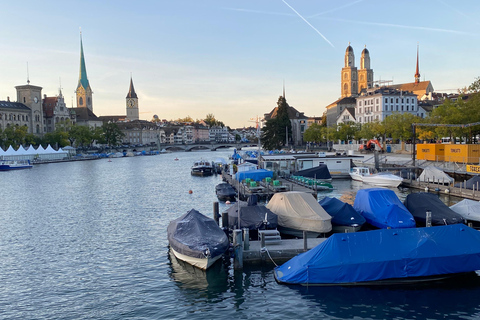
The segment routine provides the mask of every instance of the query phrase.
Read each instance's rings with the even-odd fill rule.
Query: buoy
[[[447,189],[449,188],[445,189],[445,193],[449,193],[449,189]]]
[[[228,200],[227,199],[226,204],[230,204],[230,201]]]
[[[429,190],[429,188],[427,187],[425,187],[425,192],[428,192]]]
[[[194,192],[191,190],[189,190],[189,194],[192,194]]]

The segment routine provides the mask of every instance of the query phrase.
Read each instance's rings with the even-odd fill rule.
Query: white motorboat
[[[355,167],[351,169],[350,175],[353,180],[384,187],[398,187],[402,183],[403,179],[400,177],[390,173],[386,172],[382,172],[375,174],[371,173],[369,167]]]

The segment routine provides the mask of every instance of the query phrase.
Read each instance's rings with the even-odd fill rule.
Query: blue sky
[[[56,95],[61,84],[67,105],[71,106],[78,80],[80,47],[79,30],[81,26],[88,77],[93,91],[93,108],[97,115],[125,115],[125,101],[131,73],[139,99],[140,119],[150,120],[154,114],[167,120],[190,116],[195,119],[202,119],[209,113],[233,128],[254,125],[250,119],[271,111],[275,107],[285,81],[287,103],[309,116],[321,116],[327,105],[340,97],[340,72],[344,64],[344,52],[350,41],[355,53],[356,67],[365,44],[370,53],[375,80],[391,80],[395,83],[412,82],[414,78],[417,42],[420,48],[420,71],[422,80],[431,80],[436,91],[451,92],[470,84],[480,75],[479,42],[479,28],[480,2],[471,0],[417,0],[391,1],[369,0],[316,1],[296,0],[268,0],[216,1],[212,0],[140,1],[7,1],[2,4],[3,17],[0,21],[0,100],[16,100],[15,86],[26,84],[28,67],[31,84],[43,87],[43,94],[50,96]]]

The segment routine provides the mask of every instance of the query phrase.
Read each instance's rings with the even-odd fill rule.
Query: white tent
[[[418,181],[425,182],[438,183],[445,184],[449,184],[454,182],[454,178],[453,178],[449,176],[443,171],[433,166],[427,166],[417,180]]]
[[[468,199],[465,199],[450,207],[453,211],[459,214],[464,218],[468,220],[475,221],[479,221],[480,223],[480,202]]]

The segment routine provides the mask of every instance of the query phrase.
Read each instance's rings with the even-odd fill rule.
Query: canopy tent
[[[467,220],[480,222],[480,202],[468,199],[463,199],[463,200],[459,202],[454,205],[450,206],[450,209],[459,214],[465,219]]]
[[[252,180],[256,181],[260,181],[267,177],[273,177],[273,172],[265,169],[256,169],[258,170],[253,170],[241,172],[237,172],[235,175],[235,180],[240,181],[247,179],[245,178],[249,178]]]
[[[473,177],[466,181],[458,183],[455,184],[455,187],[463,188],[467,189],[471,189],[475,188],[475,190],[479,190],[480,184],[480,176],[473,176]]]
[[[433,166],[426,166],[420,176],[418,177],[417,181],[426,182],[449,184],[454,182],[454,178],[453,178],[448,175],[443,171]]]
[[[295,176],[299,176],[317,179],[318,180],[331,180],[332,178],[328,168],[327,165],[323,164],[319,164],[317,167],[313,167],[308,169],[301,170],[294,173],[292,174]]]
[[[28,160],[32,161],[39,158],[51,160],[52,159],[62,159],[68,155],[68,151],[65,151],[60,148],[59,150],[54,150],[49,144],[45,150],[41,145],[36,149],[31,145],[26,149],[22,145],[16,150],[10,145],[8,149],[4,152],[0,147],[0,158],[7,160]]]
[[[454,225],[428,228],[384,229],[353,233],[335,234],[314,248],[293,258],[284,264],[274,269],[274,276],[278,282],[290,284],[331,284],[351,284],[389,279],[397,280],[408,278],[452,274],[474,271],[480,269],[480,232],[463,225]]]

